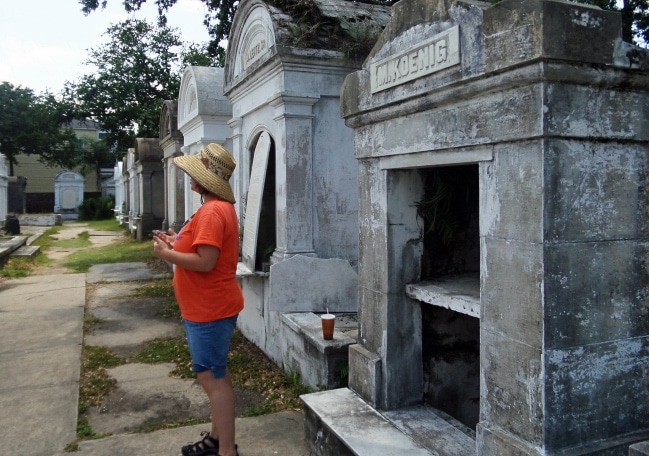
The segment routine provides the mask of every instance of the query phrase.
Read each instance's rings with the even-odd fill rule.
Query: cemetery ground
[[[41,253],[32,260],[11,258],[0,270],[0,283],[18,277],[31,277],[73,273],[86,273],[86,288],[79,386],[77,438],[68,444],[65,451],[78,451],[83,442],[120,434],[144,433],[210,423],[207,398],[195,380],[177,305],[174,299],[170,268],[152,255],[153,249],[150,241],[137,242],[113,220],[97,222],[65,222],[63,226],[40,229],[41,235],[31,245],[40,245]],[[237,402],[237,416],[241,418],[302,410],[299,395],[310,391],[301,385],[298,376],[286,374],[259,349],[235,331],[229,361]],[[22,234],[29,236],[31,227],[25,227]]]

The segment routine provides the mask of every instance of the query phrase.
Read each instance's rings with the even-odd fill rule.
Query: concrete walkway
[[[76,438],[77,406],[83,319],[85,299],[85,274],[69,274],[65,275],[37,276],[0,282],[0,424],[0,440],[3,454],[14,455],[49,455],[57,453]]]
[[[108,282],[107,287],[116,287],[110,283],[151,279],[151,273],[144,264],[126,264],[121,267],[114,265],[94,266],[88,274],[56,274],[0,281],[0,408],[0,440],[3,454],[19,455],[64,455],[66,446],[76,441],[76,433],[81,350],[83,339],[83,319],[86,302],[86,283]],[[290,411],[265,416],[237,419],[237,440],[240,456],[264,456],[268,455],[307,456],[311,454],[305,441],[303,412]],[[181,446],[199,439],[201,431],[209,429],[209,424],[145,433],[118,433],[106,438],[80,442],[78,451],[72,454],[99,456],[135,454],[148,455],[179,455]],[[138,339],[141,334],[131,334],[122,338]],[[169,399],[158,397],[160,403]],[[134,332],[140,326],[132,325]],[[150,402],[153,410],[157,404]]]

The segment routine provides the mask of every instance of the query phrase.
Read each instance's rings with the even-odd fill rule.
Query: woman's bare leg
[[[211,431],[210,435],[214,438],[219,440],[219,454],[222,456],[236,456],[235,443],[235,400],[234,391],[229,373],[227,370],[225,378],[215,378],[210,370],[207,370],[197,374],[199,382],[209,398],[212,423]]]

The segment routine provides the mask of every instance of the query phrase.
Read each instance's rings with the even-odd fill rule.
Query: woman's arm
[[[198,245],[196,253],[184,253],[172,250],[169,244],[157,236],[154,236],[154,253],[157,257],[176,265],[185,269],[203,272],[207,272],[213,269],[220,253],[220,249],[214,246],[208,245]]]

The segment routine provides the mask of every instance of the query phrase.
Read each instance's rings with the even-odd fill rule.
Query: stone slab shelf
[[[480,280],[479,273],[469,273],[471,274],[452,275],[441,277],[431,281],[427,281],[406,285],[406,292],[407,296],[418,301],[432,305],[441,307],[474,317],[480,318]]]

